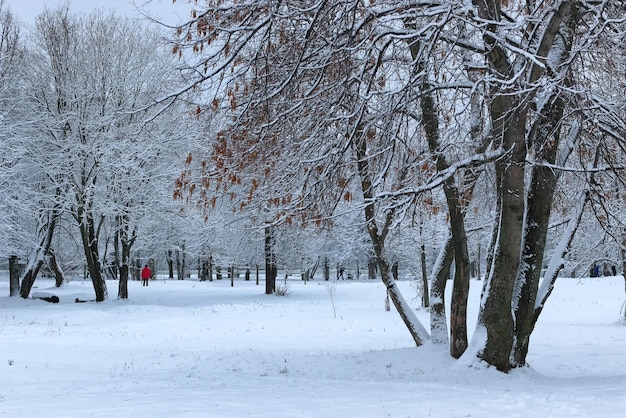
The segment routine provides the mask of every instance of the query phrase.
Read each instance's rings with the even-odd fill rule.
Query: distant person
[[[149,279],[152,277],[152,273],[147,264],[146,264],[142,270],[141,273],[142,282],[142,286],[148,286]]]

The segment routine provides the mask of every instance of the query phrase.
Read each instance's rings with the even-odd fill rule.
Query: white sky
[[[95,9],[114,10],[119,14],[131,17],[141,17],[141,14],[137,11],[137,7],[147,10],[152,16],[170,23],[178,22],[186,19],[189,15],[190,6],[183,1],[178,1],[174,5],[171,0],[68,0],[71,12],[88,14]],[[65,2],[65,0],[5,0],[5,5],[16,16],[26,24],[33,24],[36,16],[42,12],[45,8],[54,9]]]

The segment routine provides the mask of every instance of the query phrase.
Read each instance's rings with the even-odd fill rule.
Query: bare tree
[[[225,128],[215,137],[202,184],[193,182],[182,190],[201,184],[209,209],[216,196],[229,196],[235,208],[260,208],[277,223],[298,221],[320,223],[332,218],[341,200],[361,210],[382,278],[396,307],[418,345],[428,337],[408,308],[390,276],[386,237],[423,193],[441,189],[445,195],[451,234],[434,275],[441,280],[454,262],[455,277],[451,315],[451,354],[480,359],[504,372],[525,363],[529,338],[549,291],[539,291],[554,198],[559,186],[559,175],[574,153],[593,193],[594,172],[607,170],[603,148],[609,138],[617,143],[623,139],[623,121],[619,117],[619,106],[598,95],[601,79],[594,70],[586,79],[577,75],[596,67],[588,52],[600,42],[613,43],[625,31],[620,1],[475,1],[469,13],[465,2],[366,2],[344,0],[327,2],[273,1],[226,5],[208,0],[187,24],[178,27],[172,49],[183,58],[191,50],[190,84],[215,96],[206,106],[217,119],[220,114]],[[469,272],[467,211],[482,174],[493,173],[495,211],[481,309],[472,342],[468,344],[465,318]],[[589,195],[584,192],[579,203],[568,210],[568,227],[554,256],[561,257],[567,252]],[[601,133],[582,134],[585,126],[595,126]],[[548,282],[554,281],[560,268],[554,268]],[[432,292],[442,292],[440,284]]]
[[[102,267],[103,250],[101,244],[108,218],[121,248],[121,273],[119,297],[128,297],[126,284],[132,247],[144,218],[157,216],[158,208],[154,201],[167,201],[160,190],[167,190],[166,181],[173,179],[173,162],[180,155],[168,151],[193,131],[181,128],[193,116],[176,107],[176,125],[172,121],[173,109],[168,101],[154,106],[178,82],[169,54],[159,50],[158,37],[135,22],[98,11],[87,17],[71,16],[66,6],[53,11],[46,10],[37,20],[36,49],[30,56],[22,88],[22,116],[31,123],[25,124],[14,139],[24,153],[19,159],[24,169],[16,173],[30,172],[39,179],[25,183],[24,187],[44,202],[54,203],[42,205],[46,229],[41,234],[49,243],[60,214],[70,215],[77,225],[87,268],[94,287],[96,301],[105,300],[108,293]],[[27,296],[31,288],[23,287],[23,296]],[[48,249],[42,240],[42,250],[45,254]]]

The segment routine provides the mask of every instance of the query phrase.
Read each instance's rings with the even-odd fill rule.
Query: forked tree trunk
[[[92,214],[87,211],[84,207],[80,207],[78,211],[79,226],[88,269],[91,278],[95,293],[95,298],[96,302],[100,302],[106,300],[108,296],[107,286],[101,271],[101,265],[99,260],[98,237],[99,228],[96,227]]]
[[[563,115],[564,103],[560,98],[554,98],[551,105],[546,105],[548,109],[545,120],[540,123],[534,138],[537,160],[547,164],[537,164],[532,167],[528,193],[522,266],[516,286],[519,290],[513,303],[513,310],[515,314],[515,344],[512,359],[514,367],[526,365],[526,357],[529,346],[529,340],[535,324],[533,319],[537,295],[543,263],[550,217],[554,195],[557,183],[557,175],[550,165],[555,165],[560,138],[558,125]]]

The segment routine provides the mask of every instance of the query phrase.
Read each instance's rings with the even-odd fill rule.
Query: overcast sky
[[[189,16],[189,10],[190,6],[183,1],[179,1],[172,5],[172,0],[97,0],[69,0],[70,10],[77,13],[89,13],[95,9],[114,10],[118,13],[131,17],[139,17],[142,15],[137,11],[137,7],[144,8],[157,18],[162,19],[169,23],[173,23],[185,19]],[[43,11],[45,7],[50,9],[54,9],[59,5],[65,3],[65,0],[5,0],[5,4],[19,19],[28,24],[34,23],[35,17]]]

